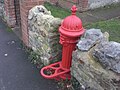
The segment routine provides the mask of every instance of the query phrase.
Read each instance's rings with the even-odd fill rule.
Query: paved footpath
[[[120,17],[120,3],[116,5],[107,6],[103,8],[99,8],[97,9],[91,10],[81,13],[78,14],[78,15],[81,19],[83,23],[84,24],[88,24],[96,22],[108,20],[113,18]]]
[[[37,69],[29,62],[28,57],[28,56],[22,48],[21,42],[16,35],[8,30],[6,25],[1,21],[1,18],[0,20],[0,90],[57,90],[57,86],[55,82],[54,81],[45,79],[39,74],[39,70]]]

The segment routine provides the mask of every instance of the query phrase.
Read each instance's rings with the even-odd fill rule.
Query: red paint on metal
[[[55,79],[59,80],[60,76],[61,77],[64,79],[66,79],[66,76],[69,80],[70,78],[70,76],[65,74],[70,73],[70,70],[62,67],[61,64],[61,62],[57,62],[57,63],[52,64],[48,66],[42,68],[40,74],[41,72],[41,74],[44,78],[51,79]]]
[[[75,49],[76,44],[78,41],[80,37],[84,32],[84,31],[81,20],[76,15],[77,8],[74,4],[72,8],[71,7],[72,15],[69,16],[64,19],[59,29],[60,35],[60,42],[59,40],[60,44],[64,45],[63,46],[62,55],[62,61],[57,63],[52,64],[41,69],[41,75],[46,78],[51,79],[58,79],[60,78],[65,79],[69,79],[71,78],[70,74],[70,70],[72,58],[72,53]],[[46,71],[47,73],[44,72]]]

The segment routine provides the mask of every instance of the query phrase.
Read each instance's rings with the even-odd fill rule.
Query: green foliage
[[[29,56],[28,55],[28,60],[30,60],[30,62],[38,66],[36,67],[38,68],[42,68],[44,66],[42,62],[41,63],[40,55],[39,55],[32,50],[33,49],[27,48],[25,46],[25,49]]]
[[[120,28],[119,30],[120,26],[120,19],[111,19],[113,20],[102,21],[90,24],[84,25],[86,29],[87,27],[88,29],[91,28],[98,28],[102,30],[102,32],[108,32],[110,35],[110,41],[115,41],[120,42]],[[51,11],[53,16],[61,18],[64,18],[70,15],[71,13],[71,11],[66,9],[66,10],[58,6],[52,5],[46,2],[45,5],[46,8]],[[107,6],[103,8],[99,8],[102,9],[104,9],[111,8],[111,9],[115,7],[118,7],[120,5],[118,4],[113,5],[115,4],[111,5],[113,6]],[[96,10],[98,10],[97,8]]]
[[[120,42],[120,20],[118,19],[110,19],[112,20],[102,21],[98,22],[85,25],[83,26],[88,29],[93,28],[98,28],[102,30],[102,32],[108,32],[110,35],[110,40]],[[55,6],[48,3],[45,3],[44,5],[50,12],[51,10],[51,12],[54,17],[63,18],[64,18],[70,15],[71,13],[71,11],[67,10],[64,9],[59,7],[60,6]],[[73,77],[70,81],[66,80],[61,80],[58,82],[58,86],[60,89],[61,90],[72,90],[73,87],[75,90],[80,90],[81,86],[79,82],[74,78]],[[30,59],[32,63],[37,64],[39,63],[40,67],[40,68],[44,66],[42,65],[44,64],[40,63],[40,56],[38,55],[34,52],[30,50],[29,52],[28,50],[29,54],[29,59]],[[58,29],[55,29],[55,33],[56,31]],[[53,63],[52,61],[51,63]]]
[[[74,90],[72,86],[72,84],[70,80],[66,79],[67,80],[60,79],[58,82],[58,88],[61,90]]]
[[[13,32],[13,30],[9,27],[7,27],[6,31],[9,32]]]
[[[44,5],[50,12],[51,10],[51,12],[54,17],[63,18],[64,18],[70,15],[71,13],[71,11],[64,9],[58,6],[52,5],[46,2]]]
[[[79,82],[73,77],[72,76],[71,81],[72,85],[75,90],[81,90],[81,86]]]
[[[97,28],[102,30],[102,32],[108,32],[110,35],[110,41],[113,41],[120,42],[120,20],[118,19],[110,19],[112,20],[102,21],[90,24],[84,25],[84,27],[88,29],[93,28]]]
[[[58,88],[60,88],[60,90],[81,90],[81,86],[79,82],[73,77],[72,76],[71,80],[65,79],[67,80],[60,79],[58,82]]]

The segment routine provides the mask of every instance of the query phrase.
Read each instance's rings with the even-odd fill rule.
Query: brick
[[[14,0],[4,0],[5,4],[5,9],[7,16],[6,15],[7,19],[8,20],[6,20],[8,24],[8,25],[13,27],[14,26],[16,21],[15,14],[14,4]]]
[[[27,45],[28,47],[28,13],[31,8],[37,5],[42,4],[43,4],[43,0],[21,0],[20,3],[20,7],[21,21],[22,35],[22,39],[26,46]]]

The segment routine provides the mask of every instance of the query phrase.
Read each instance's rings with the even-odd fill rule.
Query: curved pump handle
[[[40,72],[43,77],[49,79],[56,79],[56,77],[62,77],[63,74],[63,79],[66,79],[66,77],[64,77],[65,74],[70,72],[70,70],[69,69],[65,69],[61,67],[61,62],[57,62],[57,63],[52,64],[48,66],[42,68]],[[45,74],[44,72],[48,70],[52,70],[50,69],[54,70],[54,73],[50,75]],[[55,67],[58,66],[60,67]]]

